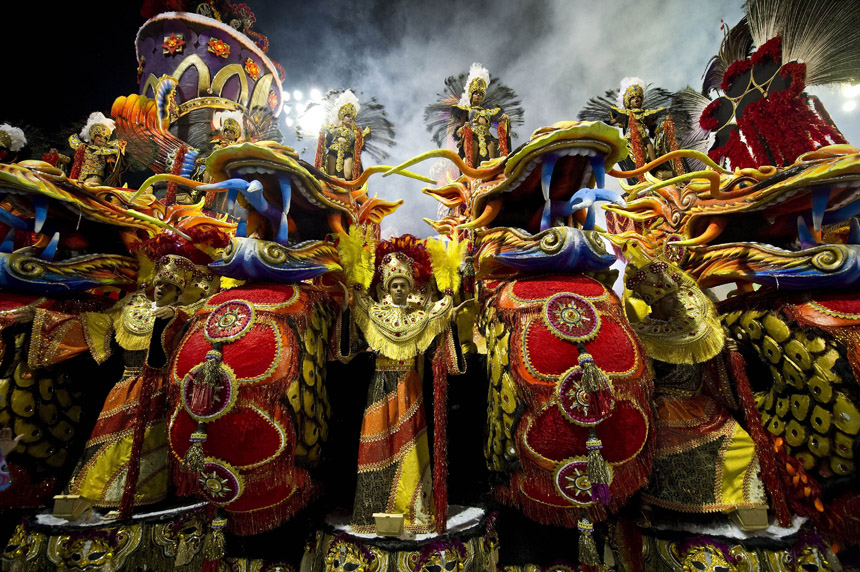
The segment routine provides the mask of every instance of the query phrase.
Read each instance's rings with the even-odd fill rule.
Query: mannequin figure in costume
[[[373,513],[399,513],[404,515],[404,530],[416,533],[429,532],[440,525],[434,521],[433,473],[431,467],[421,382],[417,368],[424,352],[441,333],[445,342],[436,349],[433,373],[437,371],[436,359],[442,371],[462,372],[463,362],[450,325],[456,313],[452,297],[456,285],[437,280],[437,285],[447,286],[442,297],[434,302],[428,294],[430,257],[424,245],[409,235],[380,245],[375,255],[384,253],[374,274],[372,258],[363,257],[364,278],[354,278],[363,271],[354,267],[346,271],[353,286],[352,317],[370,348],[377,354],[375,372],[370,385],[360,436],[357,487],[351,526],[355,532],[375,532]],[[361,251],[362,233],[354,230],[350,236],[342,235],[340,248],[347,267],[361,259],[346,252],[352,242],[353,252]],[[352,354],[352,323],[345,319],[341,324],[339,358]],[[448,260],[455,274],[464,251],[455,244]],[[366,291],[375,273],[379,284],[376,300]],[[445,273],[435,271],[440,263],[433,263],[433,269],[438,278]],[[368,232],[367,241],[372,252],[374,242]],[[444,258],[433,255],[434,262]]]
[[[350,90],[346,90],[335,101],[332,112],[336,111],[336,116],[330,116],[327,124],[323,129],[320,135],[321,143],[324,148],[324,160],[322,165],[316,165],[324,170],[326,174],[343,178],[347,180],[354,180],[362,173],[361,154],[364,144],[364,139],[370,132],[369,128],[362,129],[355,123],[355,119],[361,107],[356,96]]]
[[[480,162],[499,157],[501,148],[499,139],[506,139],[509,126],[509,118],[499,107],[487,108],[483,106],[486,93],[490,80],[488,70],[478,63],[473,63],[471,67],[465,90],[455,107],[465,124],[455,131],[460,153],[471,166],[477,166]],[[497,133],[499,138],[491,136],[490,129],[494,123],[498,124]]]
[[[106,117],[100,112],[95,112],[90,115],[86,124],[79,135],[75,133],[69,137],[69,146],[76,151],[70,178],[78,180],[87,185],[110,185],[118,182],[120,161],[125,152],[125,141],[109,140],[115,128],[114,121]]]
[[[168,483],[166,433],[166,389],[165,378],[169,359],[188,314],[179,306],[181,296],[194,275],[194,265],[186,258],[175,255],[165,255],[156,263],[152,302],[143,289],[126,297],[106,314],[85,315],[85,327],[94,339],[105,339],[110,331],[123,352],[125,370],[122,378],[111,390],[106,400],[69,487],[71,493],[79,495],[102,507],[120,507],[120,516],[127,519],[133,507],[158,502],[166,496]]]

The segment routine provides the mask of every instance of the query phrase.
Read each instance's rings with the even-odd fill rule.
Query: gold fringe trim
[[[709,317],[704,320],[707,327],[708,332],[694,340],[688,341],[676,338],[672,340],[652,338],[642,331],[636,331],[645,348],[647,356],[663,362],[674,364],[693,364],[708,361],[722,351],[725,343],[725,334],[718,320]]]
[[[420,334],[414,337],[407,342],[396,342],[389,339],[377,324],[372,321],[364,308],[356,304],[353,312],[355,321],[361,329],[368,344],[373,350],[377,351],[389,359],[400,360],[408,360],[425,351],[433,341],[437,335],[445,331],[449,326],[449,316],[451,312],[452,306],[437,317],[428,320]]]

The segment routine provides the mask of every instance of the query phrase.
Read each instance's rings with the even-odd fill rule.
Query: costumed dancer
[[[749,433],[734,419],[726,405],[738,409],[731,391],[723,350],[726,340],[715,306],[694,280],[673,263],[660,260],[650,261],[639,252],[638,243],[629,243],[624,251],[630,261],[627,268],[625,304],[631,318],[640,317],[633,325],[649,356],[655,360],[656,451],[651,482],[643,492],[643,500],[656,506],[687,513],[727,513],[744,529],[766,528],[768,504],[755,443]]]
[[[460,153],[471,167],[477,166],[480,162],[508,154],[510,146],[508,135],[510,125],[508,115],[502,112],[501,107],[484,107],[487,89],[490,83],[489,71],[479,63],[473,63],[470,68],[465,90],[456,106],[464,123],[456,132]],[[489,130],[495,123],[498,137],[493,137]]]
[[[327,119],[327,123],[320,132],[320,140],[319,144],[322,148],[322,161],[318,150],[315,166],[324,170],[326,174],[343,178],[350,181],[358,177],[362,171],[361,155],[364,145],[364,138],[371,133],[369,126],[363,129],[356,124],[356,117],[361,109],[358,99],[351,90],[346,90],[337,97]]]
[[[522,125],[524,112],[516,93],[497,77],[490,81],[489,71],[478,63],[472,63],[468,74],[464,72],[458,76],[451,76],[446,79],[443,93],[438,94],[438,100],[425,108],[424,117],[426,129],[432,134],[433,141],[440,147],[456,148],[469,166],[475,167],[480,162],[507,155],[511,145],[511,138],[517,135],[510,131],[512,126]],[[490,129],[495,126],[497,136],[493,136]]]
[[[27,140],[23,131],[19,128],[3,123],[0,127],[0,162],[5,163],[10,163],[15,162],[17,153],[27,145]]]
[[[382,162],[389,157],[387,149],[394,145],[395,130],[383,106],[374,98],[359,100],[351,90],[333,90],[328,91],[321,101],[309,104],[303,113],[302,117],[322,112],[325,122],[320,131],[305,131],[301,119],[296,125],[296,137],[300,140],[307,137],[317,137],[317,144],[314,166],[328,175],[351,181],[357,179],[364,170],[363,156],[368,155],[378,162]]]
[[[452,243],[447,248],[440,242],[429,241],[427,246],[408,235],[375,245],[371,230],[364,237],[360,228],[353,226],[349,235],[340,235],[339,249],[353,294],[351,308],[353,322],[348,317],[340,322],[339,358],[350,357],[356,347],[353,335],[357,324],[370,348],[377,354],[374,375],[370,385],[360,436],[357,489],[352,518],[352,530],[361,533],[375,532],[374,513],[398,513],[404,515],[404,531],[417,533],[444,530],[447,512],[444,409],[447,372],[462,373],[465,367],[452,323],[458,309],[454,307],[453,297],[460,284],[458,270],[463,258],[464,244]],[[435,464],[431,476],[430,457],[418,362],[431,344],[441,335],[433,362],[435,426],[434,453]],[[431,254],[436,284],[443,294],[440,299],[433,300],[430,291]],[[367,291],[373,282],[378,285],[375,298]]]
[[[194,264],[186,258],[172,254],[160,257],[155,268],[151,301],[144,288],[126,297],[106,314],[87,315],[87,328],[94,339],[105,339],[110,331],[123,352],[125,370],[122,377],[109,393],[69,487],[70,492],[92,501],[96,507],[120,507],[120,518],[130,517],[133,507],[158,502],[166,496],[168,480],[166,436],[166,374],[168,362],[188,315],[184,308],[179,306],[180,300],[194,273]]]
[[[100,112],[92,112],[80,133],[69,136],[69,146],[75,150],[74,162],[70,175],[70,179],[76,179],[88,185],[112,185],[118,183],[121,167],[121,160],[125,152],[125,142],[118,140],[110,140],[115,128],[115,122]]]

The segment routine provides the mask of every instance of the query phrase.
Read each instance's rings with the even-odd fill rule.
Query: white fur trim
[[[0,127],[0,131],[4,131],[10,136],[11,140],[10,150],[13,152],[17,152],[27,144],[27,141],[23,131],[20,128],[14,127],[8,124],[2,124]]]

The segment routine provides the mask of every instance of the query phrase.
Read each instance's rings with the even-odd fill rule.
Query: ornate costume
[[[118,182],[120,167],[119,162],[125,151],[125,142],[117,140],[109,141],[115,127],[114,121],[105,117],[101,112],[94,112],[89,116],[88,121],[79,135],[75,133],[69,137],[69,146],[76,151],[70,178],[77,179],[86,183],[97,185],[110,185]]]
[[[509,127],[508,118],[499,107],[482,107],[490,80],[488,70],[478,63],[472,63],[466,89],[455,108],[461,111],[460,115],[465,124],[456,133],[461,154],[472,167],[482,161],[509,154],[509,143],[507,135]],[[491,136],[490,128],[495,123],[497,127],[498,138]],[[477,154],[473,148],[477,143]]]
[[[364,137],[370,134],[370,127],[361,128],[355,122],[357,114],[361,111],[361,106],[357,98],[350,90],[346,90],[337,97],[331,110],[326,124],[321,132],[315,165],[330,175],[352,180],[358,177],[362,171],[361,153],[364,147]]]
[[[122,300],[114,309],[103,315],[88,315],[88,330],[92,337],[101,329],[103,340],[110,329],[123,352],[124,372],[122,378],[110,391],[88,442],[83,456],[69,487],[72,492],[90,500],[97,506],[114,507],[121,506],[124,517],[129,515],[131,507],[158,502],[165,497],[167,490],[166,368],[179,332],[188,315],[183,311],[175,309],[172,318],[155,318],[153,305],[143,292],[137,292]],[[170,284],[180,293],[185,289],[194,270],[193,264],[187,259],[169,254],[159,261],[154,281],[155,285]]]
[[[5,123],[0,126],[0,162],[13,162],[18,152],[27,145],[27,140],[23,132],[20,128],[14,127]]]
[[[353,303],[354,319],[371,349],[377,353],[375,373],[371,381],[361,431],[359,450],[357,488],[351,526],[356,532],[375,532],[374,512],[404,514],[404,530],[412,532],[429,532],[434,526],[434,502],[429,449],[420,377],[417,369],[424,352],[439,334],[448,331],[453,314],[452,289],[438,301],[432,301],[421,283],[422,273],[416,266],[427,267],[430,259],[422,244],[412,249],[418,261],[399,249],[385,254],[376,272],[381,286],[377,302],[364,289],[356,290]],[[392,286],[397,279],[408,283],[410,292],[405,301],[398,303]],[[341,324],[341,357],[349,354],[351,345],[347,336],[349,325]],[[460,351],[453,342],[437,349],[436,361]],[[341,235],[342,243],[355,239],[362,240],[361,232],[353,231],[352,236]],[[395,247],[415,241],[410,236],[394,242]],[[376,254],[381,254],[390,243],[382,243]],[[450,370],[458,371],[463,368],[457,363]],[[357,282],[367,288],[368,281]],[[437,425],[436,440],[441,439]],[[443,362],[439,362],[444,369],[449,366]],[[434,374],[438,364],[434,360]]]

